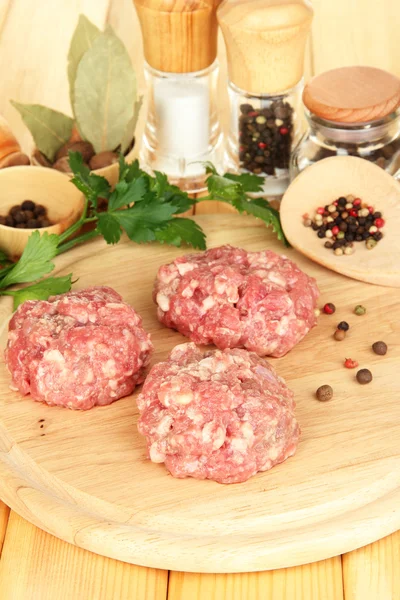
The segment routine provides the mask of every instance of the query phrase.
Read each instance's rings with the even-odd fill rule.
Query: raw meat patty
[[[160,321],[168,327],[175,329],[198,344],[215,344],[219,349],[243,347],[260,355],[282,356],[294,347],[316,323],[314,311],[319,293],[315,280],[304,273],[290,260],[269,250],[261,252],[250,252],[227,245],[212,249],[202,253],[185,255],[159,269],[152,297],[158,306],[157,314]]]
[[[110,287],[91,287],[86,289],[52,297],[47,301],[27,301],[20,306],[10,321],[5,360],[12,377],[12,385],[23,394],[30,394],[34,400],[75,409],[89,409],[96,405],[107,405],[133,391],[135,385],[142,382],[144,368],[148,363],[153,348],[150,338],[141,325],[141,318],[132,307],[122,301],[121,296]]]
[[[293,394],[271,366],[256,354],[240,349],[210,351],[203,353],[192,343],[175,346],[167,361],[156,364],[151,370],[137,399],[138,408],[141,414],[138,424],[139,432],[146,437],[149,457],[154,462],[164,464],[174,477],[183,478],[189,476],[200,479],[211,479],[221,483],[243,482],[259,471],[265,471],[293,455],[296,449],[300,431],[294,413]]]

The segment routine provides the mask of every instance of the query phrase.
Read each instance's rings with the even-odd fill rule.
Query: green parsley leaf
[[[90,172],[90,169],[83,162],[83,158],[81,152],[73,152],[69,151],[69,164],[74,176],[71,181],[85,196],[93,207],[97,209],[98,202],[98,198],[108,199],[111,192],[111,188],[109,182],[103,177]]]
[[[112,211],[131,204],[139,202],[143,199],[147,191],[147,182],[145,176],[140,176],[138,179],[134,180],[129,184],[123,180],[118,182],[109,199],[108,209]]]
[[[143,201],[128,209],[117,211],[113,213],[114,217],[125,231],[130,239],[138,243],[148,242],[156,239],[154,231],[171,219],[176,209],[177,208],[169,204],[158,204],[157,202]]]
[[[15,265],[2,280],[0,286],[4,288],[17,283],[21,283],[32,282],[49,273],[54,269],[54,265],[51,261],[56,255],[59,236],[55,234],[49,234],[45,231],[42,236],[36,229],[29,237],[27,244],[19,260]]]
[[[121,227],[118,220],[113,214],[115,213],[107,212],[97,214],[98,219],[97,224],[97,229],[104,238],[108,244],[116,244],[120,240],[122,232]]]
[[[276,233],[279,240],[283,241],[286,246],[290,246],[284,234],[280,220],[279,212],[272,208],[267,200],[260,198],[251,199],[246,195],[242,184],[238,178],[233,179],[225,176],[220,176],[216,174],[211,174],[207,180],[207,185],[209,193],[214,199],[229,203],[241,213],[245,212],[258,218],[264,221],[267,226],[271,226],[274,232]],[[253,185],[246,181],[244,185]]]
[[[196,222],[191,219],[177,217],[168,222],[165,227],[155,232],[155,236],[158,242],[180,247],[183,242],[195,248],[206,249],[205,234]]]
[[[233,181],[241,184],[242,188],[245,193],[253,193],[262,192],[265,179],[266,178],[250,173],[234,174],[230,173],[225,173],[224,177]]]
[[[2,251],[0,251],[0,265],[2,266],[6,265],[10,263],[10,260],[6,254]],[[0,272],[0,277],[1,275],[1,270]]]
[[[208,189],[210,195],[214,196],[221,200],[226,199],[232,201],[239,197],[244,193],[240,183],[231,180],[217,174],[213,174],[208,177],[207,181],[207,185]]]
[[[276,234],[278,239],[283,242],[288,248],[290,245],[286,238],[281,225],[279,212],[270,206],[269,202],[262,198],[250,199],[246,198],[242,198],[235,201],[235,206],[240,213],[245,212],[263,221],[267,226],[271,226],[273,230]]]
[[[125,159],[120,153],[119,164],[120,170],[119,177],[119,181],[125,181],[129,183],[141,176],[145,176],[150,179],[149,175],[139,167],[139,162],[137,159],[130,164],[126,163]]]
[[[18,306],[27,300],[47,300],[50,296],[65,293],[71,289],[72,281],[72,273],[62,277],[49,277],[41,281],[30,286],[27,286],[18,290],[13,290],[1,291],[1,294],[13,296],[14,297],[13,306],[13,310],[17,310]]]

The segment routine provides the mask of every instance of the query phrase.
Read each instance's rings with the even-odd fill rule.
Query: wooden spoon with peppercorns
[[[349,277],[369,283],[393,287],[400,287],[400,183],[378,166],[364,159],[347,156],[336,156],[321,160],[303,171],[291,184],[282,198],[280,213],[282,225],[286,236],[293,247],[318,264]],[[306,215],[313,221],[318,208],[329,207],[339,199],[349,197],[357,200],[356,205],[347,211],[351,216],[368,207],[371,214],[382,213],[378,225],[383,224],[377,236],[378,241],[374,243],[354,239],[352,254],[335,252],[334,248],[325,247],[326,242],[331,243],[332,237],[322,237],[323,230],[318,237],[319,229],[304,225]],[[360,230],[368,231],[371,227],[369,217]],[[322,216],[324,225],[329,226],[325,222],[328,211]],[[376,228],[374,224],[376,220],[372,224],[372,232]],[[341,214],[340,210],[332,215]],[[356,237],[362,237],[355,232]]]

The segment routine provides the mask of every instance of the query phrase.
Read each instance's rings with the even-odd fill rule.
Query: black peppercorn
[[[342,321],[337,325],[337,329],[345,331],[348,331],[349,329],[349,324],[347,322],[343,321]]]
[[[35,203],[33,201],[29,200],[25,200],[21,205],[21,209],[25,211],[33,211],[35,207]]]

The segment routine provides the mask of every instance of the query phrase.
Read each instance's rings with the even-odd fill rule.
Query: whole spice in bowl
[[[10,208],[6,216],[0,215],[0,224],[9,227],[13,227],[21,229],[38,229],[51,226],[52,224],[47,214],[47,208],[30,200],[25,200],[19,205],[15,205]]]
[[[368,250],[372,250],[383,237],[382,229],[385,223],[381,212],[375,211],[374,207],[364,202],[359,198],[352,195],[339,197],[330,204],[318,207],[312,217],[307,213],[303,215],[303,225],[312,228],[320,239],[328,239],[324,243],[325,248],[332,249],[336,256],[354,254],[356,242],[364,242]]]
[[[22,254],[32,235],[39,236],[54,234],[61,234],[76,223],[84,209],[84,199],[81,191],[74,186],[69,179],[55,170],[25,166],[18,166],[11,169],[0,169],[0,227],[0,249],[9,259],[13,260]],[[24,278],[29,271],[35,272],[36,257],[29,253],[28,259],[29,269],[20,271]],[[20,279],[11,281],[15,283],[24,283],[35,279]],[[0,266],[0,278],[2,282],[6,270]],[[39,252],[38,261],[43,260]],[[51,272],[49,268],[45,273]]]
[[[142,100],[137,94],[136,77],[127,51],[122,43],[109,26],[103,33],[81,14],[71,41],[68,57],[68,75],[70,90],[70,98],[73,118],[45,106],[11,102],[18,111],[33,136],[36,146],[32,156],[32,164],[53,168],[67,174],[72,174],[68,152],[81,152],[84,163],[99,174],[107,178],[112,186],[118,181],[118,157],[120,152],[131,161],[134,157],[135,139],[134,135]]]

